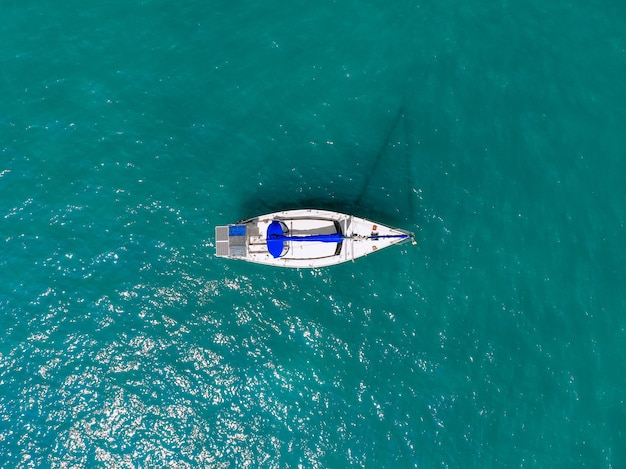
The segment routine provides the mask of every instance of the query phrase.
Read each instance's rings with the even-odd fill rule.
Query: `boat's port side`
[[[341,233],[341,228],[337,229],[336,221],[318,218],[309,218],[305,219],[301,218],[293,218],[291,219],[283,219],[279,220],[288,228],[289,235],[296,236],[301,236],[323,234],[332,234]]]

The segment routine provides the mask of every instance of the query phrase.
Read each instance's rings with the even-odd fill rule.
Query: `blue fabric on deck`
[[[302,236],[283,236],[282,239],[287,241],[310,242],[319,242],[336,243],[340,243],[345,239],[342,235],[338,233],[333,234],[325,234]]]
[[[283,252],[284,244],[283,230],[282,226],[280,222],[275,220],[268,226],[266,240],[268,250],[274,258],[279,258]]]
[[[246,226],[244,225],[232,225],[230,226],[229,227],[229,236],[245,236],[246,234]]]
[[[275,220],[268,226],[266,239],[268,250],[273,257],[276,258],[280,257],[283,251],[285,241],[308,242],[342,243],[345,238],[341,233],[328,234],[324,234],[301,236],[284,236],[283,227],[279,221]]]

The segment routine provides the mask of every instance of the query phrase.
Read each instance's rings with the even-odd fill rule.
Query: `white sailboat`
[[[244,220],[239,223],[216,227],[216,256],[231,259],[237,259],[274,266],[297,268],[313,268],[324,267],[351,261],[390,246],[411,241],[416,244],[413,233],[401,229],[393,228],[361,218],[337,212],[317,209],[298,209],[276,212]]]

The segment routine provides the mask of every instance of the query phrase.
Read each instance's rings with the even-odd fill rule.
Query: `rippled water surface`
[[[0,246],[0,467],[391,467],[625,467],[625,351],[625,140],[626,10],[614,2],[422,3],[402,0],[393,4],[345,1],[319,3],[145,2],[68,3],[10,2],[0,6]],[[337,209],[415,231],[420,245],[393,248],[356,262],[320,270],[279,270],[214,257],[214,226],[275,210],[302,207]]]

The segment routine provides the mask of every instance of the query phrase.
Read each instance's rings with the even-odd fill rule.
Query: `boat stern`
[[[216,248],[216,256],[230,258],[245,258],[247,255],[247,229],[246,225],[236,224],[237,225],[216,226],[215,230]]]

